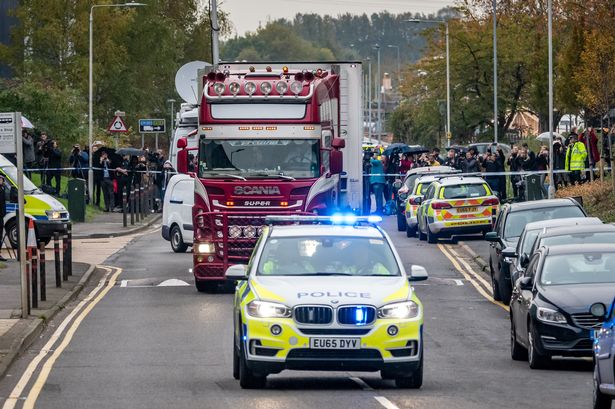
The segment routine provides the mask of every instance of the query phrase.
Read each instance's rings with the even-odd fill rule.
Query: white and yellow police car
[[[238,265],[229,267],[226,273],[228,279],[238,280],[234,303],[234,348],[233,374],[243,388],[263,388],[267,376],[287,369],[304,370],[380,371],[383,379],[394,379],[398,387],[420,388],[423,376],[423,308],[410,282],[427,279],[427,273],[423,267],[413,266],[408,274],[388,235],[375,224],[377,216],[363,217],[345,215],[328,217],[316,216],[271,216],[255,248],[248,266]]]

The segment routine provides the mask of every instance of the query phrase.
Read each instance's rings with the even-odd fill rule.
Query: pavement
[[[95,287],[95,280],[83,291],[80,304],[74,306],[75,317],[67,310],[60,314],[0,381],[0,407],[36,407],[53,409],[76,408],[214,408],[237,407],[266,408],[447,408],[472,409],[534,407],[559,409],[589,407],[591,403],[592,360],[556,359],[548,370],[531,370],[526,362],[511,361],[509,347],[510,324],[506,308],[492,300],[486,275],[462,244],[448,241],[434,245],[405,237],[405,232],[396,232],[394,218],[388,217],[383,225],[395,243],[405,265],[422,264],[428,269],[431,278],[414,286],[425,308],[425,377],[421,390],[396,389],[391,381],[382,380],[377,373],[285,371],[269,377],[265,390],[242,390],[232,376],[232,293],[204,294],[196,292],[190,271],[192,258],[190,253],[175,254],[156,230],[138,235],[121,250],[107,258],[103,264],[112,266]],[[485,253],[487,242],[470,240],[480,255]],[[89,302],[84,297],[91,290]]]
[[[102,263],[110,256],[123,248],[138,234],[160,221],[161,214],[152,214],[134,225],[123,226],[121,213],[105,213],[95,217],[92,221],[85,223],[74,223],[73,228],[73,273],[67,281],[62,281],[62,288],[56,288],[53,242],[48,245],[46,251],[46,279],[47,301],[39,301],[39,308],[32,310],[29,318],[21,319],[21,302],[19,265],[12,251],[2,250],[2,255],[10,260],[0,263],[0,379],[4,375],[9,367],[37,338],[53,317],[75,299],[96,271],[96,266]]]

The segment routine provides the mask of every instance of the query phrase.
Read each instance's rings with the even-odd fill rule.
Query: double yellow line
[[[509,312],[509,307],[502,303],[493,299],[491,284],[476,272],[472,268],[465,259],[461,258],[452,245],[437,244],[440,251],[446,256],[456,269],[466,280],[472,284],[475,288],[485,299]]]
[[[51,353],[47,360],[42,366],[27,396],[23,406],[24,409],[33,409],[43,387],[56,361],[71,341],[77,329],[85,318],[115,284],[122,270],[118,268],[100,266],[107,272],[98,284],[69,314],[62,322],[35,358],[31,361],[20,379],[13,389],[1,409],[14,409],[18,401],[22,400],[22,394],[38,369],[42,361]],[[63,337],[59,345],[54,349],[54,345]]]

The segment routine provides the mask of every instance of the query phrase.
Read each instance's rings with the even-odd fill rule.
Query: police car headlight
[[[197,254],[211,254],[215,253],[214,243],[200,243],[196,246],[195,250]]]
[[[420,310],[419,306],[415,302],[411,301],[389,304],[382,307],[378,310],[378,317],[386,319],[409,319],[416,318],[419,314]]]
[[[551,323],[566,323],[567,321],[563,314],[555,310],[547,308],[539,307],[537,310],[537,318],[541,321]]]
[[[263,301],[255,300],[247,304],[247,310],[249,315],[254,317],[263,318],[289,318],[291,315],[291,309],[283,304]]]
[[[46,210],[45,212],[48,218],[51,219],[59,219],[61,218],[61,214],[59,211],[51,210]]]

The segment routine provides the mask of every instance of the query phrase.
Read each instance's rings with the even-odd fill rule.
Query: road
[[[382,381],[377,373],[284,372],[269,377],[266,390],[242,390],[231,375],[232,341],[231,294],[197,294],[190,275],[191,254],[173,254],[157,230],[141,235],[128,244],[126,248],[104,262],[111,267],[101,282],[95,281],[83,294],[94,292],[91,299],[75,305],[53,321],[43,336],[11,369],[9,376],[0,381],[0,405],[2,409],[28,407],[51,409],[92,408],[330,408],[512,408],[520,407],[573,408],[589,407],[591,403],[591,362],[587,360],[560,360],[549,370],[530,370],[527,363],[511,361],[509,350],[509,324],[506,310],[488,299],[487,279],[471,263],[462,246],[445,242],[433,246],[407,237],[393,229],[393,218],[384,222],[406,265],[421,264],[429,270],[430,279],[415,288],[425,306],[425,378],[421,390],[398,390],[391,381]],[[474,240],[472,247],[487,245]]]

